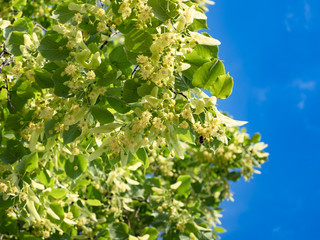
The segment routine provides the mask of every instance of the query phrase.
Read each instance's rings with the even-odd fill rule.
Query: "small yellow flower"
[[[69,64],[65,69],[65,73],[70,76],[72,76],[76,75],[78,69],[77,68],[74,64]]]
[[[121,6],[120,7],[118,12],[122,15],[123,19],[125,19],[131,15],[132,11],[128,3],[127,2],[123,2]],[[120,25],[117,22],[115,23],[118,25]],[[117,17],[116,21],[118,19]],[[121,25],[121,22],[120,23]]]
[[[72,49],[75,47],[75,42],[73,41],[68,41],[68,43],[66,45],[67,48],[71,50]]]
[[[78,124],[79,128],[83,129],[87,127],[87,123],[84,121],[80,121]]]
[[[159,127],[160,129],[162,122],[161,124],[161,119],[157,117],[153,118],[153,119],[152,123],[154,127],[158,129]]]
[[[104,95],[106,91],[107,90],[103,87],[100,87],[98,90],[98,91],[100,95]]]
[[[148,111],[146,111],[142,113],[141,118],[147,121],[149,121],[152,116],[152,114]]]
[[[96,76],[94,72],[95,71],[90,70],[92,71],[87,72],[87,78],[90,80],[94,80]]]
[[[105,13],[104,9],[100,8],[99,8],[96,13],[98,17],[102,17]]]
[[[91,100],[94,100],[97,96],[98,95],[94,92],[90,92],[88,96]]]
[[[142,63],[146,63],[148,61],[148,57],[147,57],[143,55],[138,55],[136,59],[137,63],[142,64]]]
[[[189,126],[189,124],[185,121],[184,121],[178,125],[180,126],[180,127],[184,129],[188,128]]]
[[[167,68],[163,67],[160,69],[159,70],[159,77],[162,78],[167,78],[169,76],[169,72]]]
[[[8,187],[5,183],[0,183],[0,193],[5,193],[7,191]]]
[[[190,119],[188,120],[192,119],[192,111],[189,109],[185,109],[181,112],[181,116],[185,119]]]
[[[120,25],[122,22],[122,20],[119,16],[118,18],[114,19],[114,23],[117,25]],[[125,16],[123,15],[122,15],[123,17]],[[131,9],[130,8],[130,10],[131,10]]]
[[[105,32],[106,30],[106,24],[105,24],[101,22],[99,22],[97,26],[97,31],[100,32]]]
[[[79,24],[81,21],[82,23],[82,15],[80,13],[76,13],[73,18],[74,18],[75,21]]]

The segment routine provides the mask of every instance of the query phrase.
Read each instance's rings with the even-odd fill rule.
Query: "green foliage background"
[[[232,93],[233,80],[218,57],[218,40],[196,31],[207,28],[205,11],[208,1],[151,0],[59,1],[49,0],[27,1],[23,0],[1,1],[0,15],[1,47],[0,78],[1,82],[0,145],[0,233],[2,239],[156,239],[160,236],[164,239],[214,239],[224,230],[219,224],[221,201],[232,198],[229,182],[238,180],[243,176],[247,181],[267,159],[268,154],[262,151],[267,146],[260,141],[259,133],[251,137],[238,127],[246,122],[235,121],[217,110],[216,99],[225,99]],[[213,96],[209,97],[203,90],[209,90]]]

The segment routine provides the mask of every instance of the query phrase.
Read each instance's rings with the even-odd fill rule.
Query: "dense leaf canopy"
[[[78,239],[153,240],[158,238],[167,239],[215,239],[224,229],[219,226],[220,204],[225,199],[232,199],[229,183],[244,177],[247,181],[267,159],[268,154],[262,151],[266,147],[257,133],[252,137],[238,128],[247,122],[236,121],[218,111],[215,100],[227,98],[232,92],[233,80],[218,57],[218,46],[220,42],[203,31],[207,28],[205,11],[208,0],[77,0],[72,1],[40,0],[0,0],[0,75],[1,87],[0,102],[0,239]]]

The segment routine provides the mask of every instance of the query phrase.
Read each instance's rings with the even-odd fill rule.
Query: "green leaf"
[[[192,64],[191,65],[187,70],[186,70],[181,73],[183,73],[183,77],[184,76],[190,80],[194,79],[193,78],[194,73],[199,69],[199,66]]]
[[[20,46],[23,45],[24,45],[24,36],[23,36],[25,33],[14,31],[10,33],[7,40],[5,42],[7,50],[7,51],[15,56],[21,56],[22,54],[21,49],[20,51]]]
[[[5,199],[4,201],[2,196],[0,199],[0,207],[1,211],[3,209],[7,209],[15,204],[14,198],[11,198],[11,197],[6,200]]]
[[[218,233],[225,233],[226,231],[224,228],[220,227],[214,227],[214,231]]]
[[[175,81],[175,83],[174,88],[178,91],[186,91],[190,88],[191,88],[195,87],[192,85],[192,81],[187,78],[186,77],[182,75],[183,76],[178,75],[180,76],[176,76]]]
[[[95,70],[96,77],[98,78],[98,82],[97,83],[101,86],[107,86],[114,82],[117,78],[117,72],[116,67],[112,68],[112,66],[106,60],[102,60],[102,62],[98,68],[96,69]]]
[[[88,34],[92,36],[93,35],[97,33],[97,26],[98,22],[94,16],[88,16],[90,17],[84,16],[82,22],[78,25],[80,29],[84,30],[84,31],[88,32]]]
[[[55,180],[51,178],[50,177],[46,169],[44,167],[43,169],[39,169],[41,170],[37,172],[37,173],[36,179],[38,179],[40,183],[47,187],[49,186],[51,180]]]
[[[192,82],[194,86],[201,88],[203,88],[206,90],[211,90],[212,85],[214,84],[218,77],[219,76],[225,74],[225,71],[223,63],[219,60],[214,60],[203,65],[194,73]]]
[[[233,84],[233,79],[229,74],[218,76],[216,80],[212,82],[211,86],[210,84],[210,89],[209,89],[213,96],[215,96],[220,99],[225,99],[230,96],[231,92],[232,94]]]
[[[149,236],[148,240],[156,240],[158,237],[159,233],[156,228],[152,227],[145,227],[141,235],[143,236],[147,234],[149,235]]]
[[[145,149],[143,148],[141,148],[137,150],[136,155],[141,162],[142,162],[144,166],[144,170],[145,172],[148,167],[149,167],[149,163],[148,156]]]
[[[56,202],[55,202],[51,204],[50,203],[50,207],[54,212],[55,213],[59,216],[60,220],[63,220],[64,218],[64,211],[60,203]]]
[[[125,46],[128,51],[136,53],[141,53],[150,52],[150,46],[152,45],[153,41],[151,34],[144,30],[140,29],[134,29],[125,35]]]
[[[241,172],[229,172],[227,176],[227,179],[235,182],[239,180],[241,177]]]
[[[124,85],[123,92],[123,100],[129,103],[137,102],[139,98],[139,94],[138,96],[137,90],[140,85],[132,80],[127,80]]]
[[[90,130],[91,133],[108,133],[119,128],[124,125],[121,123],[115,123],[117,122],[114,123],[106,124],[102,126],[98,127],[92,128]]]
[[[259,133],[255,133],[252,137],[251,139],[252,143],[258,143],[261,139],[261,135]]]
[[[203,29],[208,29],[207,22],[207,20],[205,19],[194,19],[192,24],[188,26],[189,30],[193,31],[197,31]]]
[[[7,27],[4,31],[4,35],[5,39],[7,39],[10,33],[14,31],[26,33],[31,33],[33,29],[33,26],[32,21],[29,20],[24,18],[19,18],[21,19],[17,19],[12,25],[12,26]]]
[[[200,66],[207,62],[212,60],[218,57],[218,46],[209,46],[197,44],[191,53],[185,55],[185,59],[184,61],[190,64],[193,64],[197,66]]]
[[[117,223],[113,223],[109,228],[109,232],[110,238],[112,240],[127,240],[129,237],[129,230],[128,226],[124,223],[120,223],[121,222]]]
[[[118,68],[122,70],[123,69],[125,69],[131,66],[132,65],[128,60],[125,52],[123,46],[119,46],[115,48],[114,48],[112,52],[110,53],[109,58],[112,64],[113,64]]]
[[[91,206],[102,206],[103,205],[99,200],[95,199],[90,199],[86,200],[86,203]]]
[[[88,159],[81,155],[76,155],[71,163],[70,159],[66,160],[65,167],[65,171],[68,177],[75,179],[81,175],[83,173],[87,171],[87,169]]]
[[[141,149],[137,150],[136,154],[139,159],[144,163],[142,164],[146,164],[148,160],[148,157],[145,149],[143,148],[139,148]]]
[[[61,67],[57,69],[55,69],[57,70],[53,73],[52,78],[54,82],[54,94],[60,97],[70,97],[70,93],[69,92],[70,88],[64,84],[66,82],[70,80],[71,78],[71,76],[64,74],[65,75],[61,74],[64,72],[65,68],[66,67]]]
[[[185,196],[187,198],[189,195],[191,191],[191,177],[188,175],[183,175],[179,177],[178,176],[177,182],[181,181],[182,182],[181,184],[177,189],[178,194],[181,195]]]
[[[68,2],[67,4],[59,5],[55,11],[53,13],[52,19],[54,19],[64,24],[71,20],[75,14],[76,13],[78,12],[70,10],[69,10],[68,6]]]
[[[137,92],[140,97],[145,97],[143,96],[150,95],[152,91],[152,90],[155,86],[155,84],[153,83],[149,84],[145,83],[142,83],[140,87],[137,88]]]
[[[124,101],[116,97],[112,96],[106,96],[106,99],[112,108],[116,110],[118,112],[124,114],[130,111],[131,109],[129,105]]]
[[[114,117],[113,114],[104,107],[98,106],[91,106],[90,109],[90,111],[93,116],[96,120],[102,124],[110,123],[114,121]]]
[[[190,129],[175,128],[175,130],[178,140],[180,140],[180,141],[192,144],[195,144],[194,135],[191,134]]]
[[[14,0],[12,1],[12,5],[15,9],[19,9],[18,10],[26,6],[27,2],[26,0]]]
[[[67,195],[67,190],[63,188],[58,188],[60,189],[52,189],[52,190],[49,195],[55,199],[57,200],[62,199]]]
[[[152,186],[153,187],[155,187],[160,188],[161,186],[161,182],[159,178],[155,177],[153,178],[146,178],[143,184],[144,188],[146,192],[146,194],[153,194]]]
[[[139,55],[141,54],[132,52],[129,51],[125,48],[125,50],[124,48],[128,61],[132,62],[131,63],[131,64],[135,65],[139,65],[138,64],[136,60],[138,56]],[[144,55],[148,56],[151,54],[145,53],[144,54]]]
[[[12,164],[23,157],[23,156],[27,154],[27,152],[23,145],[20,141],[16,140],[9,140],[8,139],[7,144],[5,151],[0,155],[0,160],[5,163],[8,164]]]
[[[63,135],[63,144],[65,145],[72,142],[78,137],[80,136],[82,131],[81,130],[78,126],[78,124],[75,124],[68,127],[70,128],[68,130],[64,130]]]
[[[178,13],[177,10],[172,2],[173,1],[165,0],[149,0],[148,3],[148,5],[152,7],[156,18],[157,18],[162,21],[165,21],[170,18],[175,16]]]
[[[31,154],[24,156],[17,166],[17,170],[20,175],[22,175],[26,172],[30,172],[38,168],[38,154],[36,153],[31,153]]]
[[[11,130],[11,129],[16,131],[20,129],[21,127],[20,123],[22,119],[19,115],[15,114],[12,114],[8,116],[5,122],[5,129],[7,130]]]
[[[40,87],[43,88],[52,88],[54,87],[54,83],[52,79],[52,75],[47,71],[43,69],[39,69],[34,71],[35,72],[34,76],[35,80]]]
[[[45,37],[41,40],[40,45],[38,48],[42,56],[46,58],[51,61],[58,61],[65,60],[69,55],[70,50],[66,48],[66,43],[67,45],[68,39],[62,37],[64,36],[53,31],[48,31],[45,35]]]
[[[45,123],[45,133],[47,138],[49,138],[55,135],[56,134],[58,133],[55,130],[55,124],[58,122],[54,119],[51,119]]]

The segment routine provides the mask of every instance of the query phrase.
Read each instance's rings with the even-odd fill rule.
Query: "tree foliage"
[[[232,92],[233,80],[218,57],[218,46],[220,42],[201,30],[207,29],[206,4],[211,1],[199,0],[106,0],[102,1],[84,0],[71,1],[39,0],[0,0],[0,39],[2,43],[0,51],[1,110],[0,121],[0,228],[1,238],[28,239],[144,239],[215,239],[224,229],[219,226],[220,205],[223,200],[232,198],[229,183],[244,177],[247,181],[267,159],[268,154],[262,151],[267,146],[261,142],[258,134],[251,137],[238,127],[246,123],[234,120],[220,112],[216,106],[216,99],[226,99]],[[210,91],[213,96],[208,96],[204,90]]]

